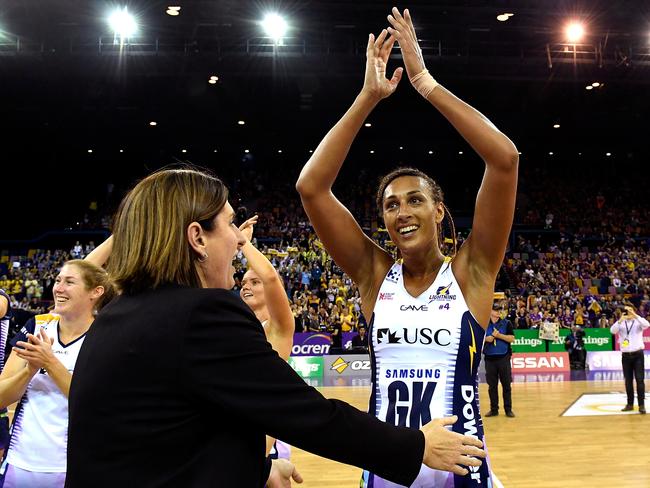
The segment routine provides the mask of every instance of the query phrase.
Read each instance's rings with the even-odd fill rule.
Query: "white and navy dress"
[[[478,391],[478,370],[485,332],[470,312],[452,270],[450,260],[446,259],[431,286],[418,297],[411,296],[405,289],[401,262],[395,263],[388,272],[380,288],[370,326],[372,382],[369,413],[390,424],[418,429],[433,419],[457,415],[459,420],[452,427],[453,431],[474,436],[484,441],[483,425],[479,410]],[[471,467],[467,476],[459,476],[449,472],[433,470],[423,465],[417,478],[410,488],[443,488],[478,487],[489,488],[493,487],[488,462],[484,462],[479,468]],[[397,488],[401,486],[364,471],[361,483],[361,488]]]
[[[5,463],[25,471],[40,473],[60,473],[65,474],[68,430],[68,399],[45,371],[41,370],[34,375],[16,409],[10,433],[10,441]],[[38,334],[38,330],[44,330],[48,337],[53,338],[52,350],[57,359],[72,373],[86,334],[67,344],[61,342],[59,332],[59,317],[54,314],[38,315],[27,323],[12,341],[12,346],[18,341],[27,341],[26,333]]]

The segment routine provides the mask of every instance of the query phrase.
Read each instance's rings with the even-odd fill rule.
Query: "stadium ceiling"
[[[0,129],[4,137],[0,156],[9,168],[4,200],[23,206],[25,193],[36,183],[65,181],[73,174],[82,175],[87,184],[74,190],[89,200],[107,180],[123,179],[126,185],[153,168],[178,160],[237,168],[264,164],[294,182],[299,168],[329,128],[347,108],[362,84],[367,34],[387,26],[386,17],[394,3],[380,0],[257,0],[171,1],[128,0],[128,11],[137,17],[139,31],[120,43],[106,23],[111,8],[121,6],[117,0],[0,0]],[[414,0],[397,6],[411,9],[428,68],[441,83],[484,113],[515,142],[522,153],[522,167],[554,164],[560,177],[566,164],[602,177],[603,184],[615,184],[617,170],[634,177],[650,157],[646,141],[650,109],[650,3],[646,0]],[[435,174],[450,170],[464,171],[475,157],[460,136],[403,81],[395,94],[372,113],[349,154],[360,169],[400,163],[431,165]],[[280,44],[264,36],[259,24],[270,3],[286,17],[290,30]],[[586,34],[578,44],[567,43],[563,28],[571,20],[584,22]],[[402,64],[397,49],[388,69]],[[165,13],[171,5],[182,7],[175,17]],[[515,14],[503,23],[496,18],[507,12]],[[45,209],[51,200],[42,198],[37,203]],[[30,174],[37,161],[38,173]]]
[[[11,58],[56,62],[69,74],[87,75],[106,58],[147,58],[139,63],[129,63],[130,75],[167,76],[176,73],[201,72],[218,66],[222,73],[234,76],[270,76],[273,64],[280,64],[283,77],[299,77],[307,73],[322,76],[345,76],[357,72],[360,60],[364,57],[366,35],[387,25],[385,17],[393,3],[378,1],[305,1],[275,2],[278,11],[286,17],[290,25],[288,36],[279,44],[264,36],[258,24],[266,10],[262,1],[223,0],[209,1],[130,1],[127,8],[139,20],[139,33],[122,43],[117,43],[105,20],[112,3],[102,1],[60,0],[4,0],[0,6],[0,27],[4,32],[0,45],[0,63],[11,65]],[[456,78],[482,79],[547,80],[551,75],[556,82],[592,79],[596,74],[603,80],[650,84],[650,6],[641,0],[595,0],[572,3],[571,9],[562,0],[458,1],[414,1],[408,3],[415,19],[424,55],[430,64]],[[584,22],[586,30],[585,38],[577,44],[567,43],[563,32],[565,24],[572,20]],[[166,15],[169,5],[180,5],[179,16]],[[515,14],[506,22],[499,22],[496,17],[506,11]]]
[[[183,157],[181,147],[197,148],[212,155],[215,149],[240,155],[245,148],[276,155],[279,148],[307,154],[350,102],[362,84],[366,36],[383,28],[392,3],[381,1],[276,0],[276,11],[286,16],[290,31],[280,44],[264,36],[259,23],[267,10],[263,0],[168,1],[130,0],[127,9],[138,18],[139,31],[121,43],[109,29],[106,19],[118,2],[90,0],[1,0],[0,5],[0,103],[3,108],[0,130],[11,143],[27,132],[42,144],[11,149],[18,155],[29,149],[51,150],[50,161],[74,153],[95,158],[102,154],[129,154],[129,147],[168,148],[163,151]],[[587,0],[569,3],[564,0],[457,0],[431,1],[413,0],[407,4],[414,18],[428,68],[441,83],[488,115],[528,153],[537,146],[539,154],[562,154],[558,148],[571,147],[575,154],[591,146],[597,154],[647,152],[645,141],[650,109],[650,3],[639,0]],[[421,122],[432,114],[403,79],[397,93],[371,115],[372,128],[363,132],[359,145],[368,155],[370,150],[382,151],[382,144],[413,146],[428,155],[430,140],[436,149],[447,146],[451,155],[463,149],[462,142],[443,120],[432,127]],[[577,45],[565,42],[564,27],[571,20],[584,22],[586,35]],[[396,48],[388,70],[402,63]],[[395,113],[409,113],[408,119],[394,124]],[[169,6],[181,7],[178,16],[167,15]],[[505,23],[496,19],[503,13],[514,13]]]

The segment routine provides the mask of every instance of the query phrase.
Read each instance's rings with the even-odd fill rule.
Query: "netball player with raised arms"
[[[437,83],[427,71],[408,9],[402,15],[395,7],[388,19],[391,25],[375,39],[371,33],[368,42],[364,86],[350,108],[326,136],[303,169],[296,186],[306,211],[319,237],[335,261],[359,286],[362,296],[362,310],[370,324],[373,385],[369,408],[370,413],[387,422],[416,429],[430,421],[450,426],[454,431],[483,438],[483,429],[478,407],[477,370],[492,303],[495,280],[502,261],[513,218],[517,180],[518,152],[512,142],[481,114]],[[455,255],[446,258],[441,251],[442,223],[446,212],[441,189],[429,176],[417,170],[402,167],[383,178],[377,199],[387,229],[401,256],[399,262],[364,234],[351,214],[332,193],[332,186],[360,127],[377,104],[394,92],[404,71],[398,67],[390,80],[386,76],[386,64],[395,40],[399,43],[409,79],[416,90],[448,120],[481,157],[485,163],[483,180],[477,196],[471,234]],[[457,465],[437,470],[423,466],[412,487],[490,487],[494,482],[487,462],[480,467],[466,470]],[[380,488],[400,486],[364,471],[362,486]]]
[[[247,260],[248,269],[242,278],[240,296],[245,303],[249,306],[262,325],[268,341],[281,358],[287,361],[291,353],[295,323],[293,315],[282,280],[270,261],[252,244],[253,229],[259,220],[256,214],[244,222],[239,228],[246,241],[241,250]],[[281,458],[290,459],[291,447],[287,444],[267,436],[267,451],[273,459]]]

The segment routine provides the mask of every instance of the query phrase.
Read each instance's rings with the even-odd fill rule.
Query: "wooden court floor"
[[[502,413],[497,417],[484,419],[487,446],[490,454],[493,470],[506,488],[650,488],[650,415],[632,415],[561,417],[562,413],[583,393],[624,391],[623,381],[568,381],[551,383],[513,383],[513,409],[517,418],[507,418]],[[358,487],[361,470],[316,456],[293,447],[292,459],[305,480],[301,487],[306,488]],[[365,411],[370,387],[323,387],[318,389],[327,397],[342,399]],[[487,385],[480,384],[482,413],[489,405]]]

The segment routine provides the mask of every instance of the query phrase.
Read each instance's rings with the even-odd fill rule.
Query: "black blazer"
[[[252,311],[236,296],[226,290],[189,288],[171,285],[152,291],[118,297],[100,313],[87,335],[76,364],[70,392],[67,488],[161,487],[262,487],[269,472],[264,458],[265,433],[322,456],[364,468],[408,486],[419,473],[424,449],[424,437],[420,431],[390,426],[338,400],[328,400],[306,383],[273,351]]]

